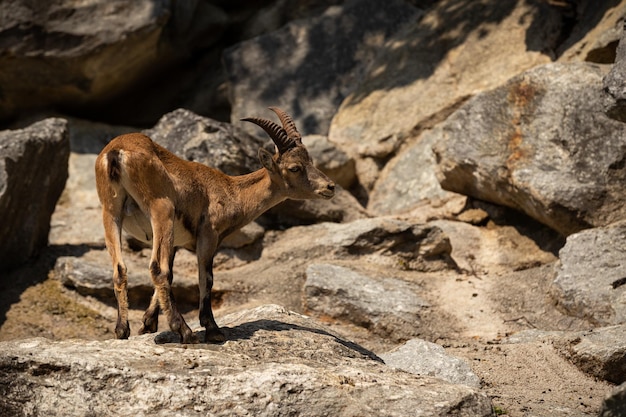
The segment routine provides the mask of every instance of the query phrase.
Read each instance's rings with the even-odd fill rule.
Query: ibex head
[[[266,131],[276,145],[276,151],[274,155],[263,148],[259,149],[259,158],[262,165],[268,170],[274,181],[285,187],[289,198],[296,199],[303,199],[320,198],[329,199],[333,197],[335,192],[335,183],[313,165],[313,162],[302,142],[302,138],[290,116],[281,109],[274,107],[269,108],[277,114],[282,124],[282,128],[276,123],[267,119],[257,118],[245,118],[240,120],[255,123]]]

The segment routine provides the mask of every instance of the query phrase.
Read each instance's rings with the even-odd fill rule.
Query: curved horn
[[[276,123],[269,120],[260,118],[251,117],[241,119],[242,121],[246,121],[251,122],[263,128],[270,137],[273,140],[281,154],[296,145],[292,140],[290,140],[286,131]]]
[[[299,133],[291,116],[281,109],[277,107],[269,107],[269,109],[276,113],[280,120],[286,132],[288,137],[298,143],[301,143],[301,134]]]

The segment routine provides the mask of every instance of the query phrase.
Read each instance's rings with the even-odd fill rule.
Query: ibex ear
[[[258,156],[261,163],[263,167],[264,167],[270,172],[276,172],[277,170],[276,164],[273,158],[273,156],[270,152],[263,148],[260,148],[258,152]]]

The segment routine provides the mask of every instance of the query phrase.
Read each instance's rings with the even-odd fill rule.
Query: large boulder
[[[566,236],[589,227],[605,225],[626,217],[626,207],[623,203],[626,189],[626,125],[611,119],[604,114],[602,84],[603,68],[587,63],[564,64],[554,63],[533,69],[513,78],[503,86],[479,95],[469,101],[442,124],[427,134],[436,135],[433,148],[438,162],[438,177],[443,188],[519,210]]]
[[[85,105],[100,103],[125,91],[158,69],[170,64],[196,47],[209,45],[217,40],[225,28],[227,17],[221,10],[207,2],[172,2],[164,0],[142,0],[129,2],[124,0],[95,0],[87,2],[64,0],[43,4],[20,0],[5,0],[0,5],[0,82],[3,91],[0,97],[0,120],[26,109],[54,106],[83,110]]]
[[[487,2],[459,2],[455,0],[439,1],[420,19],[392,38],[370,66],[359,86],[343,101],[330,126],[329,139],[357,156],[357,173],[362,184],[369,189],[373,185],[381,164],[409,137],[440,122],[472,94],[500,85],[516,74],[540,64],[550,62],[550,58],[545,52],[555,47],[558,36],[562,28],[561,15],[543,2],[520,2],[491,0]]]
[[[228,341],[222,345],[180,346],[168,331],[157,336],[149,335],[101,342],[72,340],[54,342],[41,338],[0,343],[0,382],[3,388],[0,409],[2,415],[28,414],[58,416],[113,413],[120,416],[152,415],[156,416],[243,415],[269,416],[282,415],[316,416],[323,415],[411,415],[417,411],[432,416],[491,416],[491,402],[486,395],[466,386],[454,384],[430,377],[422,377],[394,370],[386,366],[372,353],[304,317],[275,306],[264,306],[234,314],[221,319]]]
[[[47,244],[51,217],[68,177],[69,137],[66,120],[52,118],[35,123],[28,127],[20,130],[9,130],[0,132],[0,213],[2,213],[2,227],[0,227],[0,270],[5,270],[23,263],[35,255]]]
[[[559,261],[555,270],[555,278],[550,288],[550,294],[559,307],[569,315],[584,318],[598,325],[609,325],[626,323],[626,265],[623,261],[623,256],[626,249],[626,222],[619,222],[606,227],[587,230],[569,236],[565,245],[559,253]]]
[[[290,22],[281,29],[238,44],[224,52],[224,60],[229,78],[232,109],[231,121],[238,124],[240,118],[249,116],[264,107],[275,105],[281,107],[293,116],[301,134],[327,134],[330,121],[344,97],[351,92],[365,67],[375,56],[386,39],[398,30],[402,23],[410,21],[416,16],[417,10],[402,0],[387,1],[383,8],[377,0],[349,0],[341,6],[333,6],[320,16]],[[249,132],[258,136],[260,131],[251,126],[243,126]]]

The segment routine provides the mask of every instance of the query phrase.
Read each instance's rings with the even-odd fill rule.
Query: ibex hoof
[[[226,341],[226,338],[223,332],[219,329],[217,328],[213,328],[215,329],[206,329],[205,336],[205,343],[222,343]]]

